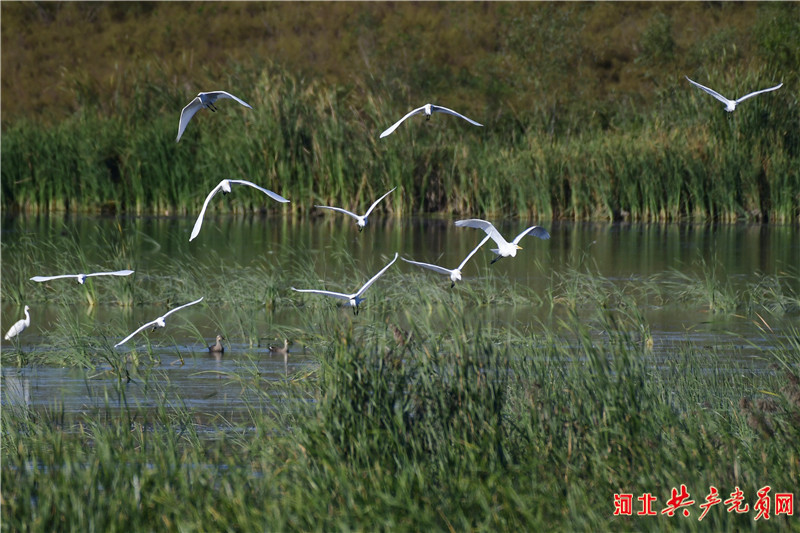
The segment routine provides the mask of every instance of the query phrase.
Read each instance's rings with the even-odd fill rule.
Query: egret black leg
[[[490,263],[490,265],[494,264],[496,262],[503,257],[499,255],[498,254]]]

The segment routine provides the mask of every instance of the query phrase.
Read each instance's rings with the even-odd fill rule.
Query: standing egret
[[[105,272],[101,272],[86,274],[81,273],[79,274],[74,274],[50,276],[35,276],[29,279],[32,281],[39,282],[44,282],[56,279],[67,278],[77,278],[77,281],[83,285],[88,277],[105,276],[127,276],[133,274],[134,270],[119,270],[121,271]]]
[[[30,319],[29,308],[28,304],[24,308],[25,319],[21,319],[11,326],[5,336],[5,340],[10,340],[18,335],[28,327],[30,326],[31,318]]]
[[[449,269],[431,264],[409,260],[401,258],[405,262],[427,268],[441,274],[449,275],[451,280],[451,288],[453,288],[456,282],[461,280],[461,270],[468,261],[487,241],[490,237],[488,234],[466,257],[456,269]]]
[[[224,91],[214,91],[210,92],[201,92],[186,106],[182,110],[179,122],[179,128],[176,142],[179,141],[189,122],[197,111],[204,107],[214,112],[218,111],[213,102],[221,98],[225,98],[232,99],[246,107],[252,109],[251,106],[239,98],[231,94]]]
[[[417,114],[424,113],[426,117],[426,120],[429,120],[433,112],[440,112],[456,116],[461,118],[476,126],[482,127],[482,125],[473,120],[450,109],[440,106],[428,103],[422,107],[412,110],[398,121],[383,132],[381,133],[380,138],[384,138],[394,132],[397,127],[403,122],[410,117]]]
[[[372,204],[363,216],[361,216],[347,210],[337,207],[314,205],[318,208],[327,209],[340,212],[348,215],[356,219],[359,230],[359,232],[362,231],[367,222],[367,218],[372,211],[380,201],[384,199],[387,195],[394,191],[398,187],[396,187],[386,193]]]
[[[115,348],[120,346],[125,343],[140,332],[152,326],[152,331],[158,328],[165,328],[165,320],[167,316],[189,306],[194,305],[202,301],[203,297],[194,301],[172,309],[160,317],[143,325],[114,346]]]
[[[727,112],[733,112],[738,104],[751,97],[759,94],[776,90],[782,87],[783,83],[773,87],[753,92],[746,95],[735,100],[728,99],[715,91],[692,80],[685,76],[688,81],[697,87],[714,97],[725,105]]]
[[[225,194],[231,193],[231,183],[247,185],[256,189],[264,193],[274,200],[283,203],[287,203],[290,201],[271,191],[261,187],[251,182],[243,180],[234,180],[224,179],[212,190],[206,198],[200,213],[193,228],[189,241],[191,241],[198,235],[202,225],[205,212],[212,197],[221,190]]]
[[[455,225],[461,227],[470,227],[480,229],[486,232],[488,236],[493,239],[499,248],[490,250],[497,255],[489,264],[493,264],[502,257],[515,257],[517,250],[523,248],[517,244],[524,236],[530,233],[535,237],[544,240],[549,239],[550,235],[544,228],[537,226],[532,226],[524,230],[509,243],[490,222],[479,219],[469,219],[465,220],[456,221]]]
[[[337,292],[322,290],[309,290],[297,289],[291,286],[291,289],[297,292],[322,294],[345,300],[348,302],[344,305],[348,305],[354,308],[354,314],[358,315],[359,304],[365,299],[361,297],[366,290],[397,260],[399,254],[397,252],[392,261],[368,281],[356,292],[352,294],[346,294]]]

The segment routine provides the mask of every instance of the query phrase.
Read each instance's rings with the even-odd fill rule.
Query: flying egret
[[[358,215],[342,208],[318,205],[314,206],[318,208],[327,209],[340,212],[348,215],[356,219],[359,230],[359,232],[362,231],[367,222],[367,218],[372,211],[380,201],[384,199],[387,195],[394,191],[398,187],[396,187],[386,193],[372,204],[363,216]]]
[[[10,340],[18,335],[28,327],[30,326],[31,318],[30,320],[29,308],[28,304],[24,308],[25,319],[21,319],[11,326],[5,336],[5,340]]]
[[[354,308],[354,314],[358,315],[359,304],[365,299],[361,297],[367,289],[397,260],[399,254],[396,253],[393,260],[368,281],[356,292],[352,294],[346,294],[332,291],[308,289],[304,290],[291,287],[291,289],[297,292],[321,294],[341,299],[346,300],[348,305]]]
[[[133,274],[134,270],[119,270],[121,271],[107,272],[101,272],[86,274],[81,273],[79,274],[74,274],[50,276],[35,276],[29,279],[32,281],[39,282],[44,282],[56,279],[67,278],[77,278],[77,281],[83,285],[88,277],[105,276],[127,276]]]
[[[191,241],[198,235],[202,225],[204,215],[209,203],[213,196],[221,190],[225,194],[231,193],[231,183],[247,185],[256,189],[264,193],[274,200],[283,203],[287,203],[290,201],[271,191],[261,187],[251,182],[243,180],[234,180],[224,179],[212,190],[206,198],[200,213],[193,228],[189,241]]]
[[[492,265],[502,257],[515,257],[517,250],[523,248],[517,244],[524,236],[530,233],[535,237],[544,240],[549,239],[550,235],[544,228],[537,226],[532,226],[526,229],[516,236],[511,243],[505,240],[496,228],[490,222],[479,219],[469,219],[465,220],[456,221],[455,225],[461,227],[470,227],[480,229],[486,232],[488,236],[493,239],[499,248],[490,250],[497,255],[491,262]]]
[[[685,76],[688,81],[697,87],[716,98],[718,100],[726,105],[726,112],[733,112],[738,104],[751,97],[759,94],[776,90],[782,87],[783,83],[773,87],[753,92],[746,95],[735,100],[730,100],[715,91],[692,80]]]
[[[213,345],[208,346],[208,351],[211,353],[220,353],[218,354],[224,353],[224,346],[219,342],[225,338],[220,335],[216,335],[216,343]]]
[[[403,122],[410,117],[417,114],[424,113],[426,117],[426,120],[429,120],[433,112],[440,112],[456,116],[461,118],[476,126],[482,127],[482,124],[480,124],[475,121],[448,108],[428,103],[422,107],[412,110],[398,121],[383,132],[380,136],[380,138],[384,138],[394,132],[397,127]]]
[[[179,128],[176,142],[179,141],[189,122],[197,111],[202,108],[210,109],[213,112],[218,111],[213,102],[221,98],[227,98],[232,99],[246,107],[252,109],[251,106],[239,98],[225,91],[213,91],[211,92],[201,92],[186,106],[182,110],[179,122]]]
[[[427,263],[414,261],[401,258],[405,262],[427,268],[441,274],[449,275],[451,280],[451,288],[453,288],[456,282],[461,280],[461,270],[472,256],[485,244],[490,237],[488,234],[466,257],[456,269],[450,269]]]
[[[194,305],[202,301],[203,297],[199,299],[194,301],[172,309],[160,317],[143,325],[114,346],[115,348],[124,344],[138,333],[152,326],[152,331],[158,328],[165,328],[165,320],[167,316],[189,306]]]

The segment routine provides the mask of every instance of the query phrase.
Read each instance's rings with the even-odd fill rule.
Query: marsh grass
[[[719,362],[711,349],[690,345],[659,361],[640,339],[644,318],[619,295],[615,306],[595,306],[589,317],[567,312],[557,328],[545,326],[526,334],[491,321],[479,329],[451,305],[439,305],[431,315],[380,304],[354,321],[347,314],[325,308],[307,311],[310,322],[328,325],[308,336],[318,361],[308,371],[284,380],[265,380],[247,359],[225,378],[246,397],[249,407],[243,422],[218,416],[210,427],[182,404],[179,392],[159,373],[157,361],[135,363],[103,351],[116,378],[109,381],[107,394],[122,408],[101,408],[97,417],[13,407],[2,409],[4,530],[48,529],[55,527],[140,530],[158,527],[175,528],[359,529],[365,527],[422,529],[559,529],[563,527],[717,531],[749,527],[753,518],[713,510],[703,522],[658,517],[647,523],[612,516],[614,492],[651,492],[665,502],[670,489],[684,482],[697,501],[712,483],[725,495],[738,484],[750,498],[765,483],[777,491],[791,491],[799,474],[795,449],[800,408],[797,374],[800,333],[795,328],[776,340],[771,359],[779,365],[762,373]],[[156,408],[137,405],[126,391],[133,386],[146,388]],[[412,331],[411,341],[398,343],[390,325],[397,321]],[[789,527],[786,517],[772,516],[777,525]],[[764,332],[778,317],[766,314]],[[598,284],[598,293],[611,290],[607,284]],[[134,369],[132,385],[124,369]]]

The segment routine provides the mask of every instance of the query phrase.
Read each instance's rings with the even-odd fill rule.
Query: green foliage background
[[[302,212],[321,200],[353,207],[398,184],[404,192],[391,205],[396,212],[531,216],[548,218],[666,220],[687,219],[800,221],[800,116],[796,91],[800,61],[800,6],[793,3],[207,3],[31,3],[2,3],[2,204],[5,209],[195,213],[207,190],[225,177],[252,179],[292,198],[291,210]],[[178,145],[174,141],[180,109],[200,90],[224,89],[242,97],[255,108],[251,111],[224,104],[220,114],[199,113]],[[451,117],[435,116],[428,124],[413,120],[384,140],[377,135],[409,110],[430,101],[456,109],[486,125],[481,130]],[[685,81],[684,74],[731,97],[783,82],[783,89],[748,101],[733,114]],[[232,204],[229,209],[262,209],[259,205]]]

